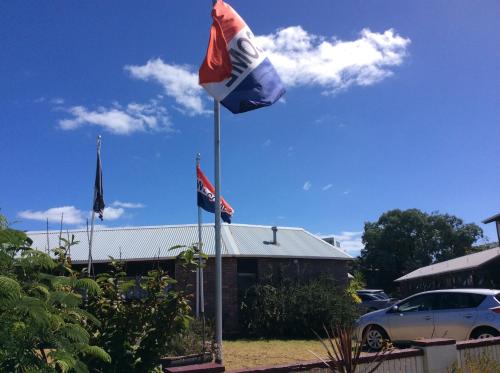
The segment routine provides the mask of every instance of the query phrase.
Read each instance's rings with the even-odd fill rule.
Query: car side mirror
[[[390,312],[395,313],[396,313],[400,310],[399,309],[398,305],[394,305],[390,308]]]

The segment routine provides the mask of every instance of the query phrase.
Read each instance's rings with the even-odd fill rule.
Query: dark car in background
[[[387,308],[389,307],[398,301],[398,299],[389,297],[383,290],[377,289],[363,289],[357,291],[357,295],[360,297],[361,301],[360,307],[363,313],[370,312],[381,309]]]

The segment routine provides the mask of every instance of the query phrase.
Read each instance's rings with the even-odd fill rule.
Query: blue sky
[[[382,212],[395,208],[447,212],[480,225],[491,240],[496,238],[494,227],[482,225],[479,221],[500,211],[498,152],[500,145],[500,42],[499,3],[495,1],[293,1],[235,0],[230,3],[247,22],[288,86],[284,100],[271,107],[237,115],[222,110],[222,193],[236,211],[233,222],[240,223],[304,227],[314,233],[339,235],[351,253],[360,251],[359,233],[366,221],[375,221]],[[49,216],[51,229],[57,229],[61,210],[68,228],[83,226],[90,210],[95,169],[95,140],[98,133],[103,135],[102,152],[106,210],[104,225],[114,226],[196,223],[194,162],[197,151],[202,154],[202,168],[213,179],[213,130],[210,99],[197,85],[197,70],[205,54],[210,23],[211,1],[121,1],[1,2],[0,7],[0,139],[1,211],[20,229],[45,229],[45,218]],[[213,216],[204,214],[205,222],[213,221]]]

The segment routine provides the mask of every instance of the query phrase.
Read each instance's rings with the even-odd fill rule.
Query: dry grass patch
[[[319,340],[238,340],[234,341],[223,341],[224,355],[224,364],[227,371],[258,366],[286,364],[290,364],[314,360],[318,359],[309,351],[312,351],[320,356],[327,356],[326,352],[321,344]]]

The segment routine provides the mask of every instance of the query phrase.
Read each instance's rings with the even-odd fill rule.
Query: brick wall
[[[323,276],[327,276],[334,279],[341,286],[347,285],[347,271],[348,261],[343,260],[325,259],[302,259],[258,258],[258,274],[259,280],[264,280],[268,279],[272,276],[274,279],[279,281],[280,277],[295,278],[305,281]]]
[[[237,284],[237,258],[222,258],[222,292],[223,312],[222,312],[224,332],[229,334],[238,332],[238,313]],[[208,318],[214,319],[215,315],[215,262],[214,258],[209,258],[204,269],[204,283],[205,313]],[[194,294],[195,292],[196,274],[192,272],[187,272],[178,264],[176,264],[175,277],[178,282],[178,287],[191,295],[193,312],[195,309],[195,299]]]
[[[309,279],[324,275],[335,278],[340,285],[344,286],[347,282],[347,268],[348,262],[343,260],[309,259],[303,259],[257,258],[258,279],[263,280],[271,276],[281,275],[294,278],[298,276],[302,280],[306,281]],[[238,332],[239,314],[237,271],[238,258],[224,257],[222,261],[222,285],[223,307],[223,328],[225,334],[233,334]],[[207,317],[213,319],[215,315],[215,265],[214,258],[209,258],[204,269],[204,280],[205,312]],[[187,272],[177,263],[175,269],[175,277],[178,282],[178,287],[191,295],[193,312],[195,308],[194,295],[195,291],[196,275],[192,272]]]

